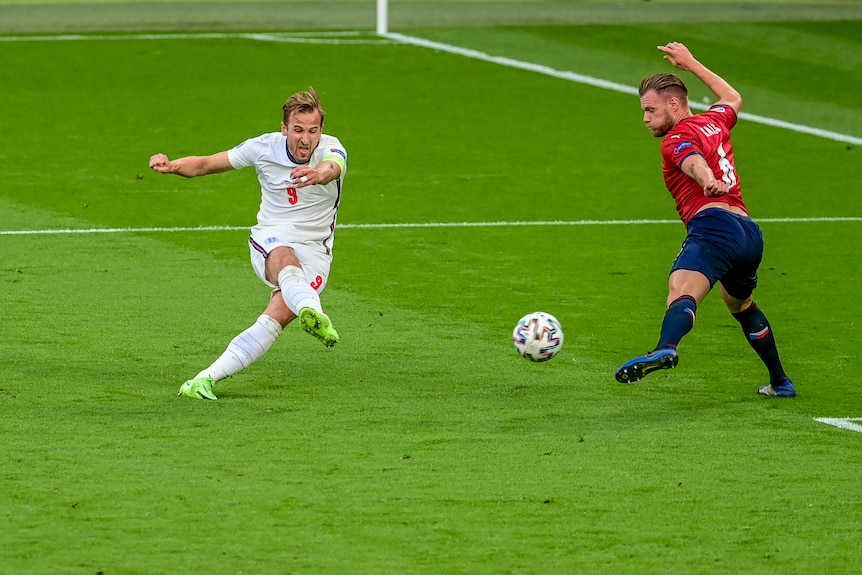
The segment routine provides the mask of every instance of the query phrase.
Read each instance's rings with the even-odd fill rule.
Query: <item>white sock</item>
[[[235,337],[229,344],[226,350],[213,364],[198,374],[196,378],[209,376],[216,381],[229,377],[247,367],[263,356],[272,346],[282,331],[282,326],[274,319],[266,315],[262,314],[253,325]]]
[[[300,310],[306,307],[311,308],[318,312],[322,313],[322,309],[318,293],[309,285],[304,272],[300,267],[294,266],[287,266],[281,270],[278,276],[279,285],[282,296],[287,306],[294,314],[298,315]]]

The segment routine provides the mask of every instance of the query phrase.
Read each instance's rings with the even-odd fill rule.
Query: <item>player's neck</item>
[[[693,116],[693,114],[690,109],[685,109],[687,110],[681,110],[676,119],[675,124],[677,124]]]

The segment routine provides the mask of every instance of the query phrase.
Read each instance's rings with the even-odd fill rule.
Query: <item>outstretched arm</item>
[[[164,154],[159,153],[152,156],[149,163],[150,168],[161,173],[171,173],[190,178],[205,175],[224,172],[233,169],[228,158],[228,153],[224,151],[208,156],[190,156],[171,160]]]
[[[738,113],[742,106],[743,101],[741,95],[726,81],[695,59],[689,50],[684,44],[677,42],[672,42],[664,46],[657,46],[658,49],[665,53],[664,59],[668,60],[676,68],[692,72],[700,80],[718,97],[718,104],[724,104],[730,106]]]

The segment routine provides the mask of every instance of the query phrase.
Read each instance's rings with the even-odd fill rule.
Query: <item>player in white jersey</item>
[[[298,317],[303,329],[330,347],[338,343],[339,337],[329,318],[322,310],[319,294],[325,287],[330,268],[336,218],[346,166],[347,152],[336,137],[322,134],[325,112],[313,87],[294,94],[284,104],[281,131],[249,139],[233,149],[207,156],[192,156],[171,160],[163,153],[151,156],[150,167],[159,172],[194,177],[254,166],[261,186],[261,205],[249,241],[252,265],[259,278],[273,289],[268,305],[255,323],[232,340],[225,351],[215,362],[182,385],[178,394],[199,399],[216,400],[213,387],[217,381],[232,376],[264,355],[289,323]]]

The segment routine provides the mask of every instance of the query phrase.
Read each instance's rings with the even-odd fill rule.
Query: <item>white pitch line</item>
[[[853,422],[858,421],[862,421],[862,418],[814,418],[816,421],[840,428],[862,433],[862,425]]]
[[[680,220],[653,220],[637,219],[635,220],[587,220],[565,221],[502,221],[480,222],[441,222],[341,224],[337,225],[337,229],[380,229],[457,228],[506,227],[576,226],[605,226],[681,224]],[[248,231],[251,226],[199,226],[197,227],[151,227],[129,228],[87,228],[0,230],[0,236],[23,235],[95,234],[124,233],[168,233],[222,231]],[[766,218],[755,220],[759,223],[803,223],[862,222],[862,217],[813,217],[811,218]]]
[[[124,40],[203,39],[248,39],[260,41],[317,44],[385,44],[391,42],[413,45],[520,69],[626,94],[637,95],[637,88],[569,71],[557,70],[548,66],[488,54],[483,52],[396,33],[379,34],[374,38],[348,38],[363,35],[361,31],[333,32],[261,33],[181,33],[96,35],[78,34],[30,36],[0,36],[0,42]],[[862,145],[862,138],[749,113],[741,112],[738,117],[757,123],[850,144]],[[696,102],[689,102],[692,109],[705,110],[709,106]]]
[[[559,70],[543,65],[521,61],[505,57],[495,56],[479,51],[427,40],[395,33],[388,33],[383,36],[400,42],[445,52],[550,76],[613,91],[638,96],[637,88],[630,86],[572,72]],[[753,122],[816,136],[832,140],[858,145],[862,145],[862,138],[748,113],[740,112],[739,117]],[[709,106],[696,102],[689,102],[692,109],[707,110]]]
[[[56,229],[16,230],[0,230],[0,235],[47,235],[70,234],[100,234],[123,233],[166,233],[189,232],[212,231],[232,231],[249,230],[250,226],[202,226],[198,227],[153,227],[131,228],[78,228]]]
[[[362,32],[344,31],[342,32],[307,32],[285,33],[201,33],[191,34],[187,33],[139,34],[73,34],[29,36],[0,36],[0,42],[42,42],[67,41],[169,40],[206,39],[245,39],[259,41],[310,44],[329,44],[336,45],[349,44],[388,45],[398,41],[374,37],[366,33],[366,38],[361,38]]]

